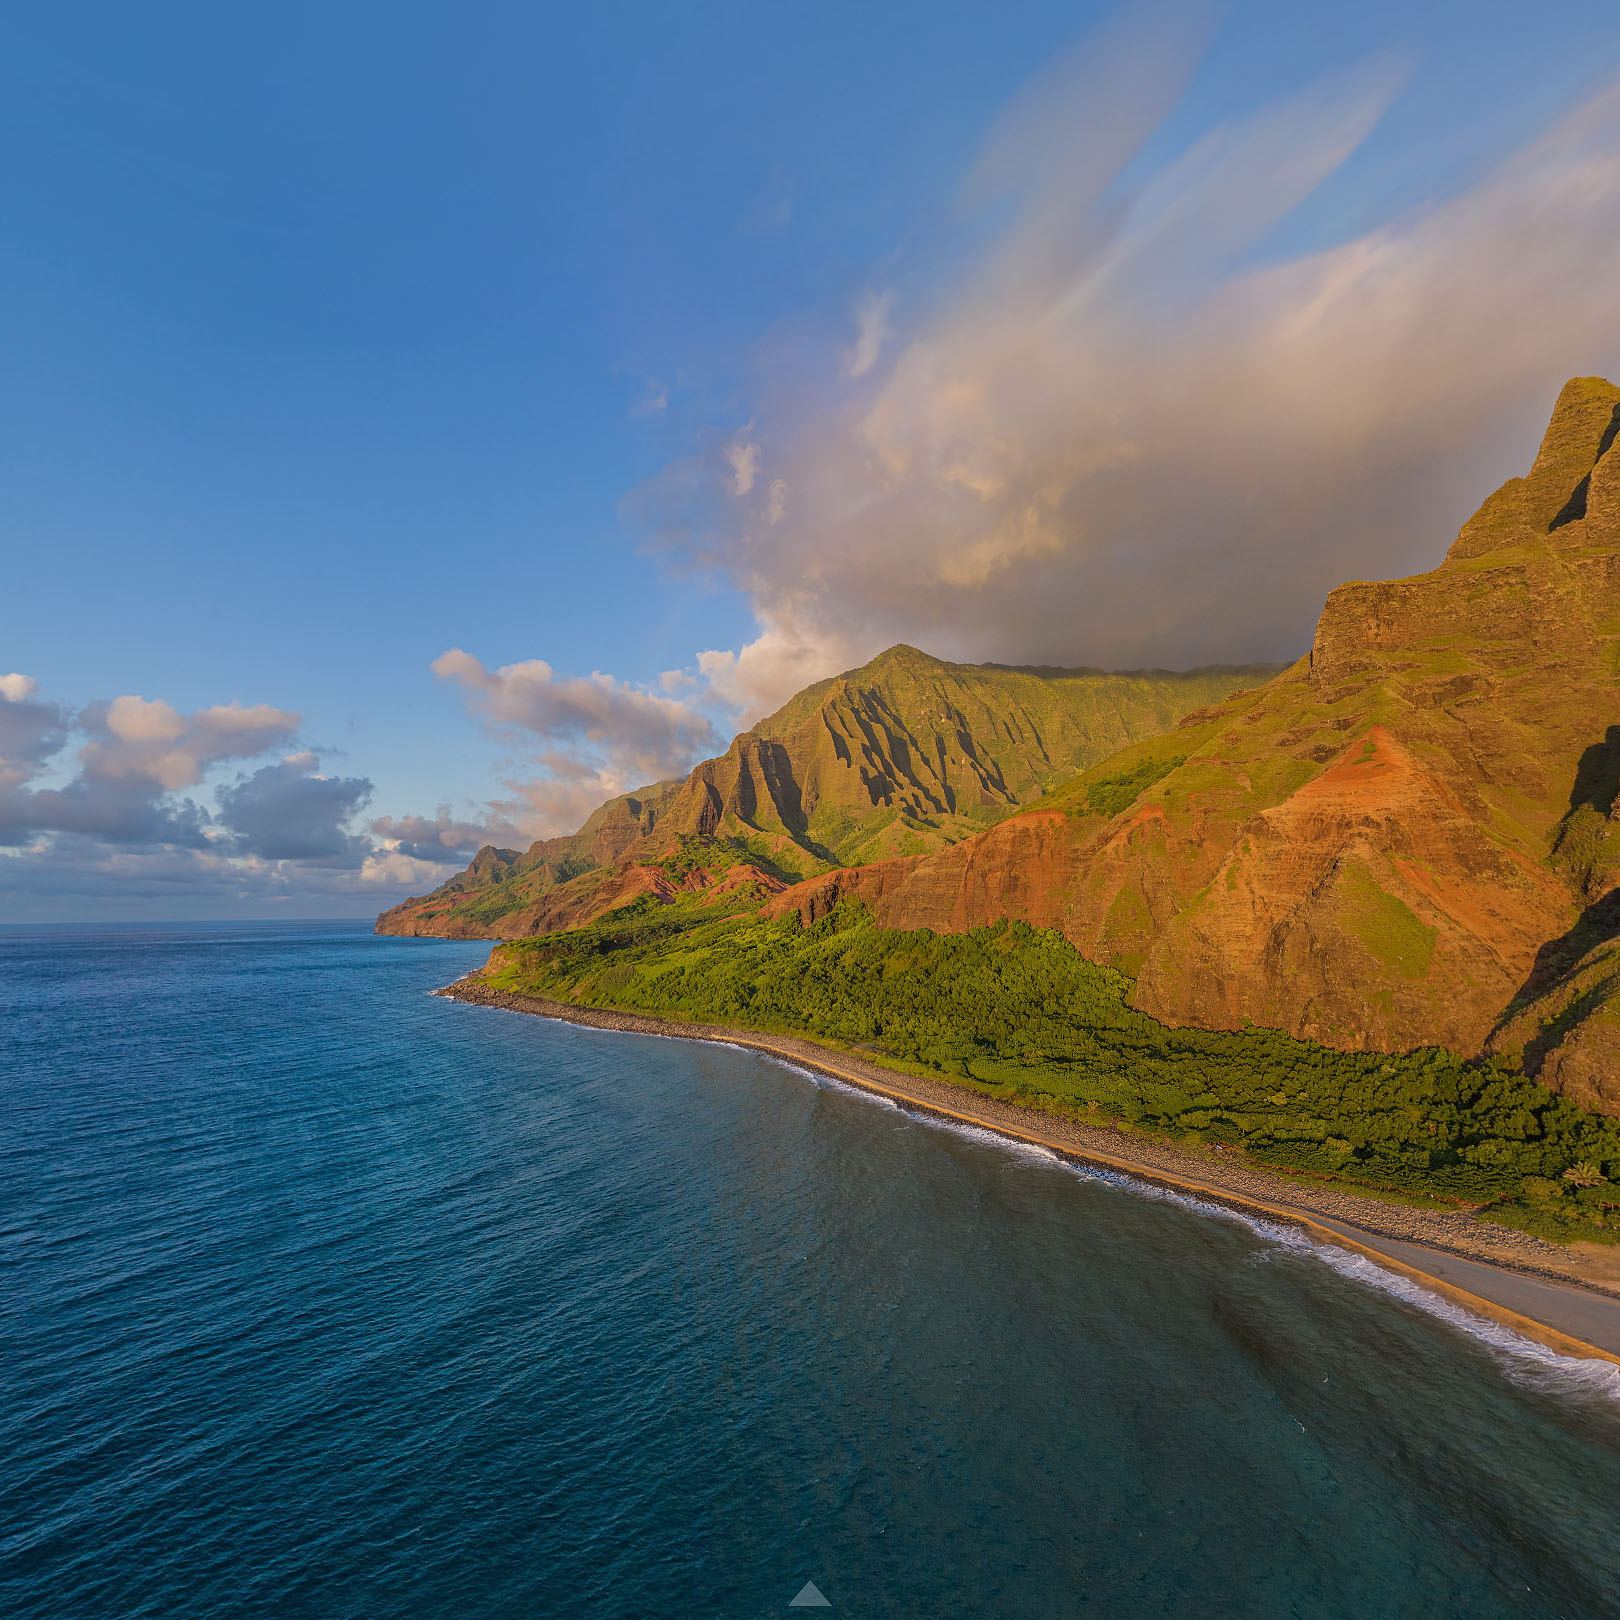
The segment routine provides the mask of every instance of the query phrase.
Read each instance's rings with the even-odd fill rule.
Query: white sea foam
[[[1298,1230],[1280,1226],[1263,1230],[1263,1235],[1281,1246],[1308,1253],[1346,1278],[1381,1291],[1411,1305],[1486,1344],[1506,1374],[1517,1382],[1551,1392],[1564,1393],[1573,1388],[1583,1393],[1620,1401],[1620,1365],[1594,1358],[1565,1355],[1450,1300],[1414,1279],[1387,1269],[1368,1256],[1316,1239]]]
[[[921,1110],[903,1109],[910,1118],[1010,1152],[1018,1158],[1052,1164],[1085,1179],[1100,1181],[1135,1196],[1173,1204],[1199,1216],[1237,1223],[1282,1251],[1303,1255],[1324,1264],[1348,1280],[1390,1295],[1486,1345],[1506,1376],[1523,1385],[1551,1393],[1578,1393],[1620,1401],[1620,1365],[1593,1358],[1564,1355],[1458,1304],[1412,1278],[1390,1270],[1363,1254],[1314,1238],[1303,1229],[1228,1206],[1102,1166],[1080,1162],[985,1127],[967,1124]]]
[[[1312,1258],[1353,1282],[1388,1294],[1485,1344],[1504,1373],[1516,1382],[1548,1392],[1566,1394],[1573,1391],[1620,1401],[1620,1365],[1594,1358],[1565,1355],[1458,1304],[1415,1279],[1388,1269],[1364,1254],[1316,1238],[1304,1229],[1208,1201],[1118,1172],[1087,1165],[1068,1166],[1088,1178],[1102,1180],[1132,1194],[1172,1203],[1199,1215],[1237,1222],[1279,1249]]]
[[[1002,1134],[988,1127],[981,1127],[919,1109],[902,1109],[911,1119],[949,1131],[961,1137],[996,1147],[1024,1160],[1066,1167],[1066,1161],[1057,1153],[1040,1145]]]
[[[884,1095],[770,1052],[750,1047],[762,1057],[782,1068],[807,1079],[820,1088],[856,1097],[879,1106],[898,1111],[898,1103]]]

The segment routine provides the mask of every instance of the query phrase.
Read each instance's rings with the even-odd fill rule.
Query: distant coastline
[[[1323,1185],[1302,1183],[1238,1162],[1214,1164],[1162,1142],[1109,1128],[1088,1126],[891,1069],[809,1039],[568,1004],[494,989],[476,971],[434,993],[449,999],[611,1031],[720,1043],[751,1049],[917,1110],[1045,1149],[1067,1160],[1112,1171],[1211,1204],[1295,1226],[1317,1240],[1350,1251],[1472,1313],[1563,1355],[1599,1359],[1620,1367],[1620,1252],[1602,1259],[1458,1214],[1380,1202]]]

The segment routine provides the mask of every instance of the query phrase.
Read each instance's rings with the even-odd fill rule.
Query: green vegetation
[[[1365,867],[1353,861],[1347,863],[1342,884],[1343,903],[1339,920],[1349,935],[1360,940],[1378,961],[1409,979],[1420,979],[1429,972],[1437,931],[1426,925],[1402,900],[1384,890]]]
[[[716,837],[681,834],[676,836],[671,852],[647,863],[679,882],[699,872],[714,880],[744,863],[786,882],[797,882],[809,873],[774,859],[775,852],[762,838]]]
[[[1129,807],[1141,793],[1185,763],[1185,755],[1173,755],[1162,759],[1144,758],[1127,771],[1090,780],[1085,789],[1086,807],[1092,813],[1111,818]]]
[[[803,1033],[863,1050],[892,1065],[1065,1116],[1163,1133],[1187,1142],[1225,1144],[1274,1169],[1332,1179],[1382,1196],[1485,1206],[1488,1217],[1547,1237],[1620,1241],[1620,1121],[1589,1114],[1497,1061],[1469,1062],[1433,1047],[1398,1056],[1339,1052],[1268,1030],[1217,1032],[1169,1028],[1128,1006],[1129,979],[1085,960],[1060,936],[1013,922],[954,936],[881,929],[850,901],[807,930],[792,916],[777,920],[641,902],[580,930],[502,946],[491,960],[490,980],[500,988],[584,1004],[659,1013],[767,1031]]]

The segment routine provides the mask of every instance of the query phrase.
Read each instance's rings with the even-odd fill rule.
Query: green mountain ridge
[[[606,802],[575,834],[536,842],[526,853],[486,846],[466,869],[428,896],[411,898],[378,919],[380,932],[506,938],[584,922],[645,892],[666,900],[697,887],[763,896],[797,880],[841,867],[937,850],[969,837],[1132,741],[1164,732],[1189,714],[1274,673],[1272,665],[1216,666],[1183,672],[1035,669],[950,663],[902,644],[858,668],[813,684],[682,779],[658,783]]]

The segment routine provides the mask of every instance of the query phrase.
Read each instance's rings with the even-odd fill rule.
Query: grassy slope
[[[863,908],[846,902],[813,928],[745,913],[722,918],[679,905],[630,907],[585,929],[497,947],[486,974],[499,988],[587,1005],[691,1018],[768,1031],[801,1033],[856,1047],[882,1061],[1040,1109],[1188,1138],[1234,1144],[1264,1166],[1327,1177],[1382,1196],[1483,1204],[1489,1217],[1548,1237],[1620,1241],[1620,1121],[1591,1115],[1498,1062],[1468,1062],[1437,1048],[1399,1055],[1342,1052],[1262,1029],[1225,1033],[1169,1028],[1128,1006],[1129,979],[1087,961],[1056,934],[1012,923],[955,935],[879,929]]]
[[[787,748],[808,809],[800,842],[844,867],[937,848],[970,835],[1135,741],[1172,729],[1187,713],[1221,701],[1236,688],[1260,684],[1277,672],[1274,666],[1215,667],[1184,672],[1044,670],[951,664],[901,645],[858,670],[812,685],[752,731]]]

